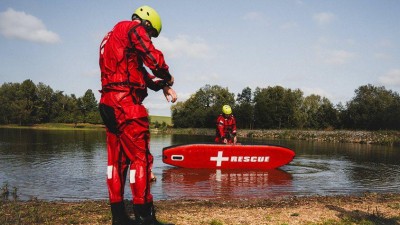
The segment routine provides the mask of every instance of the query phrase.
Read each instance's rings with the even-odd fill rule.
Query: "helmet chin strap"
[[[155,32],[155,30],[152,26],[150,22],[146,20],[142,20],[142,24],[145,28],[148,34],[152,37],[158,37],[156,36],[157,32],[156,30]]]
[[[138,19],[141,20],[141,19],[138,15],[134,14],[132,14],[131,19],[132,20]]]
[[[151,21],[141,19],[140,17],[135,14],[133,14],[131,18],[133,20],[131,21],[136,20],[140,20],[142,25],[144,26],[146,30],[149,35],[149,36],[154,37],[155,37],[157,36],[153,33],[157,33],[153,27],[152,26],[150,22]]]

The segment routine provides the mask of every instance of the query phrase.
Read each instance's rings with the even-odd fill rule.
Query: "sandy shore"
[[[355,224],[400,224],[400,194],[388,194],[384,195],[374,194],[367,194],[359,197],[354,196],[306,197],[296,197],[280,199],[256,200],[214,201],[174,201],[160,202],[158,207],[160,212],[160,216],[167,221],[172,221],[178,224],[246,224],[251,225],[272,224],[353,224],[346,222],[352,222]]]
[[[257,225],[269,224],[280,225],[286,224],[291,225],[299,224],[304,225],[320,224],[325,225],[358,224],[371,225],[375,224],[400,225],[400,193],[384,194],[368,193],[361,196],[321,196],[297,197],[270,199],[222,200],[168,200],[155,202],[158,218],[163,221],[173,222],[178,225]],[[110,224],[111,218],[108,201],[59,202],[47,202],[39,201],[17,202],[8,200],[0,202],[0,224]],[[128,212],[132,213],[132,205],[128,203]]]

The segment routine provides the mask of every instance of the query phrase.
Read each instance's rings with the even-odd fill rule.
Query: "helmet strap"
[[[153,37],[157,37],[157,30],[156,32],[155,28],[153,28],[150,22],[151,21],[146,20],[142,20],[142,24],[145,28],[147,32],[149,35],[149,36]]]
[[[138,19],[138,20],[142,21],[142,19],[136,14],[132,14],[131,19],[132,20]]]

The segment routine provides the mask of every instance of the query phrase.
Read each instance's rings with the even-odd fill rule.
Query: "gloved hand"
[[[171,78],[170,81],[169,81],[166,83],[170,86],[173,86],[174,82],[174,78],[171,74]]]

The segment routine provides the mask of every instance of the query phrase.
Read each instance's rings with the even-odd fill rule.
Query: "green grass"
[[[213,219],[210,223],[210,225],[223,225],[223,223],[221,221]]]
[[[26,225],[49,224],[111,224],[111,214],[108,200],[91,200],[75,202],[57,201],[45,201],[34,199],[27,201],[19,201],[6,198],[0,200],[0,224],[5,225],[9,225],[22,224]],[[189,218],[195,222],[191,223],[184,222],[179,224],[199,224],[198,221],[205,221],[201,224],[217,225],[240,224],[249,224],[247,223],[241,223],[237,220],[229,223],[230,219],[237,219],[237,215],[231,215],[223,209],[233,208],[237,209],[242,208],[244,216],[247,208],[239,205],[225,205],[222,209],[218,199],[207,203],[199,201],[195,204],[189,201],[177,202],[160,201],[155,204],[159,207],[159,221],[164,220],[174,222]],[[386,209],[391,211],[384,215],[378,211],[368,212],[357,210],[339,212],[332,216],[326,215],[322,216],[323,220],[318,222],[307,222],[299,223],[302,225],[393,225],[399,224],[400,220],[398,216],[390,216],[397,212],[399,194],[376,198],[375,200],[368,198],[361,201],[366,205],[373,202],[388,201],[387,203],[383,203],[380,205],[394,205]],[[271,224],[288,225],[293,223],[284,220],[279,223],[271,223],[275,219],[281,220],[282,215],[276,214],[269,214],[266,219],[267,223],[256,223],[256,219],[250,220],[252,224]],[[212,211],[219,214],[223,218],[211,218],[205,215],[197,218],[193,218],[191,207],[201,211]],[[294,207],[292,203],[283,200],[283,202],[278,202],[270,208],[266,206],[266,210],[271,209],[289,206]],[[129,200],[125,201],[127,211],[129,215],[133,215],[133,207]],[[8,185],[4,184],[2,189],[4,193],[8,189]],[[303,202],[296,200],[300,205],[307,205],[307,201]],[[300,213],[292,213],[291,216],[296,216],[301,217]],[[257,203],[252,207],[261,207]],[[318,208],[313,208],[309,210],[321,210]],[[313,201],[319,201],[319,199],[309,199]],[[350,200],[346,202],[355,202]]]
[[[164,121],[166,124],[166,125],[170,126],[172,125],[172,121],[171,117],[167,116],[160,116],[150,115],[150,119],[151,123],[155,123],[156,121],[160,124],[162,124]]]
[[[44,123],[42,124],[26,125],[22,126],[15,124],[0,125],[0,128],[6,128],[27,129],[32,129],[53,130],[77,130],[75,129],[84,130],[92,130],[97,129],[104,130],[104,125],[100,124],[78,123],[79,124],[69,123]],[[167,116],[160,116],[150,115],[150,120],[152,124],[156,123],[156,120],[159,124],[163,124],[164,121],[167,126],[172,126],[172,121],[171,117]]]
[[[78,123],[77,124],[71,123],[42,123],[44,124],[24,125],[22,126],[15,124],[0,125],[0,128],[22,129],[28,129],[47,130],[92,130],[99,129],[103,130],[104,129],[104,125],[100,124]]]

